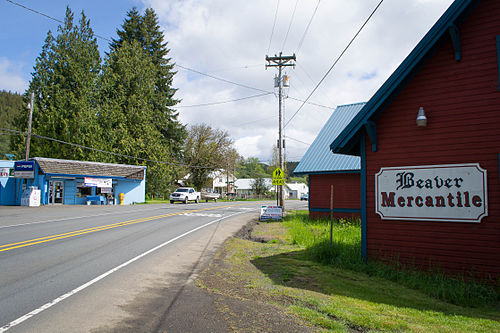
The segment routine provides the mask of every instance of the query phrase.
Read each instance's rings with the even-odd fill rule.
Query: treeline
[[[176,91],[172,86],[174,72],[168,49],[155,12],[149,8],[141,15],[135,8],[129,11],[123,24],[117,31],[118,37],[110,43],[108,52],[101,59],[96,38],[83,11],[78,22],[74,21],[74,15],[68,7],[63,25],[58,26],[57,33],[48,32],[41,52],[36,61],[25,99],[33,92],[35,96],[32,129],[37,135],[60,140],[56,141],[32,137],[30,155],[55,158],[143,165],[147,166],[146,192],[150,195],[167,193],[177,178],[179,169],[175,164],[182,162],[184,142],[187,136],[187,129],[178,121],[178,114],[172,107],[178,103],[174,96]],[[25,133],[27,126],[28,108],[21,108],[10,125]],[[12,136],[11,149],[18,157],[24,154],[25,136]],[[59,141],[75,144],[65,144]]]
[[[6,154],[10,152],[9,143],[10,145],[10,137],[12,133],[1,129],[12,129],[14,125],[13,120],[18,116],[21,111],[23,107],[23,99],[22,95],[15,93],[4,91],[0,91],[0,159],[4,159]]]

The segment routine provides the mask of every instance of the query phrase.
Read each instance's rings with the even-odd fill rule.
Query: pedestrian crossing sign
[[[284,173],[278,166],[273,172],[272,177],[273,175],[272,184],[273,185],[284,185]]]

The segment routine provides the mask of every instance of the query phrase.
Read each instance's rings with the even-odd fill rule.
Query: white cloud
[[[22,74],[22,65],[11,61],[4,57],[0,57],[0,90],[10,91],[19,93],[23,94],[27,87],[27,82],[23,79]]]
[[[267,91],[273,91],[273,78],[278,71],[274,68],[265,69],[265,58],[268,49],[277,1],[262,0],[246,1],[222,0],[143,0],[144,5],[153,7],[158,15],[171,51],[169,55],[175,63],[235,82]],[[368,24],[322,84],[309,101],[331,107],[368,100],[408,54],[453,0],[385,1]],[[330,67],[377,4],[378,0],[322,1],[299,51],[298,46],[317,1],[300,1],[285,44],[285,37],[296,0],[281,0],[269,55],[277,54],[284,44],[284,54],[297,53],[297,68],[285,70],[291,77],[290,97],[305,99]],[[262,97],[205,107],[179,109],[181,121],[188,124],[204,122],[214,127],[227,130],[235,140],[239,153],[246,157],[254,156],[268,161],[277,138],[278,101],[274,94]],[[231,100],[261,93],[177,68],[174,84],[179,90],[176,96],[182,100],[181,106]],[[306,104],[286,128],[286,136],[311,144],[333,110]],[[287,155],[296,160],[305,153],[307,145],[289,138],[287,142]],[[285,100],[286,122],[298,109],[302,103],[289,98]]]

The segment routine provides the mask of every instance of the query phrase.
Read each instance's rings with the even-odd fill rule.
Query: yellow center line
[[[189,213],[226,208],[245,205],[250,205],[248,204],[235,204],[226,206],[214,207],[200,209],[166,214],[142,218],[119,222],[107,225],[83,229],[70,232],[52,235],[28,240],[8,244],[0,245],[0,252],[2,252],[15,249],[53,241],[61,239],[73,237],[94,232],[107,230],[119,227],[156,220],[163,218]]]

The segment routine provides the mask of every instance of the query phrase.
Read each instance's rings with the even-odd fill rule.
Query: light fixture
[[[423,107],[420,107],[418,113],[416,120],[417,126],[421,127],[425,127],[427,124],[427,118],[425,114],[424,109]]]

